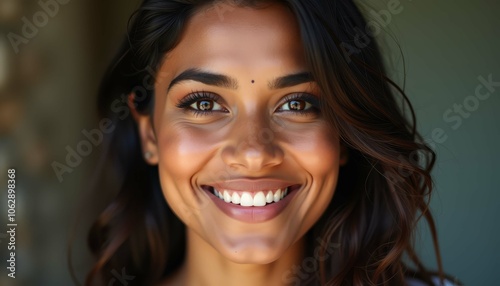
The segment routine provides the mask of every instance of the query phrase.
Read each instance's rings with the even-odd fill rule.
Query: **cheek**
[[[218,142],[210,134],[209,130],[203,130],[183,125],[182,127],[174,122],[173,124],[165,125],[159,130],[158,134],[159,174],[162,188],[167,201],[174,211],[180,205],[190,208],[195,206],[196,197],[193,192],[194,183],[193,178],[207,163],[214,155],[215,146]]]
[[[202,166],[204,161],[208,160],[211,151],[216,143],[216,141],[212,142],[210,139],[212,138],[208,133],[196,128],[192,128],[186,127],[178,128],[174,125],[162,130],[161,135],[160,133],[158,144],[161,163],[173,174],[179,175],[185,178],[186,176],[193,175],[193,171]]]
[[[329,133],[325,130],[321,130],[321,132],[315,132],[315,135],[311,134],[309,142],[311,150],[307,157],[304,157],[303,163],[312,175],[313,182],[315,185],[315,190],[319,190],[319,194],[316,194],[318,198],[315,203],[317,207],[326,208],[334,194],[338,179],[338,175],[340,164],[340,146],[337,134]]]
[[[289,136],[290,150],[295,158],[304,169],[314,177],[318,176],[322,177],[327,176],[331,176],[337,173],[339,166],[340,147],[338,135],[329,130],[323,125],[319,125],[302,131],[304,132],[294,132],[293,136]]]
[[[187,225],[196,225],[196,220],[193,220],[200,211],[199,199],[196,195],[196,190],[192,188],[193,177],[204,165],[207,160],[210,153],[211,145],[203,132],[188,128],[181,128],[174,124],[165,124],[157,131],[157,143],[159,157],[158,168],[161,188],[166,201],[174,213]]]
[[[316,128],[311,128],[295,134],[294,139],[289,143],[291,144],[289,149],[297,163],[299,170],[305,172],[311,184],[310,188],[305,192],[301,193],[297,201],[297,217],[300,218],[302,225],[302,232],[306,231],[317,221],[329,204],[333,197],[338,180],[340,149],[339,136],[335,133],[327,131],[328,129],[320,126]]]

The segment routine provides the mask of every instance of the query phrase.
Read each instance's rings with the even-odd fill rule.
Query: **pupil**
[[[291,101],[290,104],[291,109],[298,110],[298,109],[302,109],[303,107],[303,103],[298,101]]]
[[[210,101],[209,101],[203,100],[205,101],[200,101],[199,104],[199,109],[202,110],[207,110],[211,109],[212,105]]]

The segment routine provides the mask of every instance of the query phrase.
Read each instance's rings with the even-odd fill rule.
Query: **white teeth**
[[[253,201],[253,206],[265,206],[266,204],[266,198],[263,192],[259,192],[254,196]]]
[[[240,205],[243,206],[253,206],[253,199],[250,193],[244,192],[241,197]]]
[[[272,191],[268,191],[267,195],[266,196],[266,203],[272,203],[274,199],[273,193]]]
[[[213,188],[214,195],[223,200],[227,203],[238,204],[245,207],[256,206],[264,206],[269,203],[278,202],[285,197],[288,193],[288,187],[284,189],[279,189],[273,194],[272,190],[267,191],[267,195],[262,191],[258,192],[253,198],[251,192],[243,192],[241,196],[236,192],[231,193],[230,191],[224,190],[221,194],[217,189]]]
[[[224,201],[227,203],[230,203],[231,201],[231,197],[226,189],[223,194]]]
[[[235,192],[232,194],[231,201],[234,204],[240,204],[240,196]]]
[[[277,189],[279,190],[274,194],[274,202],[278,202],[282,197],[281,196],[281,189]]]
[[[285,188],[285,189],[281,191],[281,199],[283,199],[285,197],[288,190],[288,188]]]

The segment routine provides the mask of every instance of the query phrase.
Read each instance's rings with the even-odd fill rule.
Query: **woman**
[[[436,156],[416,132],[413,111],[404,93],[385,74],[380,51],[370,34],[365,35],[364,46],[353,49],[357,29],[364,29],[366,22],[353,2],[324,0],[246,1],[145,0],[132,19],[128,36],[103,82],[99,97],[100,116],[112,120],[108,149],[103,157],[108,164],[102,170],[101,190],[112,193],[112,186],[118,185],[116,193],[94,224],[89,235],[91,249],[97,260],[87,277],[87,285],[114,285],[118,272],[126,283],[136,285],[409,285],[419,282],[432,286],[444,277],[436,233],[428,205],[432,184],[430,173]],[[434,239],[439,275],[426,270],[412,248],[415,226],[421,215],[427,219]],[[411,111],[412,121],[406,119],[397,103],[402,97]],[[417,268],[413,271],[401,260],[405,252]]]

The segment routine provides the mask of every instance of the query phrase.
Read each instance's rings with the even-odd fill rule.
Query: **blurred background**
[[[0,0],[0,190],[0,279],[0,285],[73,285],[68,266],[68,242],[73,238],[72,259],[77,278],[82,282],[90,262],[85,240],[92,212],[99,207],[99,202],[88,205],[90,179],[100,146],[92,145],[91,150],[71,167],[63,171],[58,163],[65,164],[67,155],[86,139],[84,133],[99,127],[95,107],[96,92],[101,77],[124,35],[128,18],[141,1],[95,0],[44,0],[40,1]],[[434,172],[436,188],[430,205],[435,218],[445,271],[469,285],[498,285],[494,267],[500,255],[498,218],[500,214],[500,150],[500,39],[498,35],[500,2],[493,0],[466,1],[357,0],[366,15],[375,21],[371,25],[385,51],[389,76],[404,87],[416,110],[419,130],[439,156]],[[10,167],[16,169],[16,280],[7,276],[8,243],[7,228],[7,171]],[[437,265],[427,224],[420,224],[417,248],[426,265],[433,269]],[[405,82],[402,58],[397,43],[402,49],[406,71]]]

